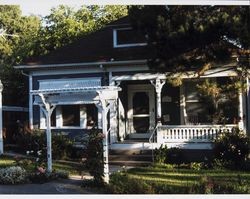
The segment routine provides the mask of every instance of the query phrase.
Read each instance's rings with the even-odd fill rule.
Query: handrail
[[[154,164],[154,153],[153,142],[154,144],[153,139],[155,134],[158,128],[159,124],[158,122],[154,129],[149,139],[149,144],[150,142],[152,144],[151,148],[152,152],[152,161]]]
[[[149,143],[152,143],[152,140],[156,131],[158,128],[159,125],[158,122],[154,129],[149,138]]]

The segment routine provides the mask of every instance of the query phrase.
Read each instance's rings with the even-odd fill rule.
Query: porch
[[[110,136],[117,137],[110,142],[110,149],[140,149],[145,150],[159,147],[163,144],[169,147],[177,147],[185,149],[212,149],[213,140],[217,138],[220,132],[231,132],[233,128],[237,127],[246,131],[246,102],[245,94],[235,91],[235,97],[230,99],[225,96],[218,100],[219,107],[224,117],[215,118],[211,110],[212,105],[201,99],[196,86],[205,79],[209,79],[215,82],[224,83],[228,76],[235,74],[224,71],[210,72],[198,79],[194,76],[184,77],[184,82],[181,86],[174,87],[166,83],[166,76],[162,74],[155,74],[139,73],[131,75],[122,75],[114,73],[110,75],[111,78],[110,85],[120,86],[122,90],[119,94],[117,106],[117,111],[113,110],[113,115],[111,111],[110,121],[116,121],[111,123],[111,129],[113,128],[113,135],[111,130]],[[115,129],[117,129],[117,133],[114,133]]]

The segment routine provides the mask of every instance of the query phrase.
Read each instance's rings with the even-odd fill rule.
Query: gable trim
[[[38,65],[40,64],[28,65],[24,65],[14,66],[15,69],[34,69],[51,68],[55,68],[72,67],[86,67],[86,68],[90,66],[102,67],[105,66],[121,65],[134,64],[146,64],[147,62],[147,60],[145,59],[143,60],[135,60],[117,61],[111,61],[93,62],[73,63],[57,64],[44,64]]]

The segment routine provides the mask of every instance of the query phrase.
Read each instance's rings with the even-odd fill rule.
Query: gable
[[[127,17],[125,17],[116,21],[97,31],[77,40],[73,43],[51,52],[47,55],[41,57],[28,59],[25,64],[30,65],[56,64],[77,63],[91,62],[110,61],[140,60],[148,58],[147,51],[145,44],[141,45],[134,45],[122,46],[122,48],[118,48],[114,47],[114,30],[120,30],[125,28],[126,30],[131,29],[130,24],[129,26]]]

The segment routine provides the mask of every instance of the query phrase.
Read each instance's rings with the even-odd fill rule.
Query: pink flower
[[[46,171],[43,167],[39,167],[37,168],[39,173],[45,173]]]

